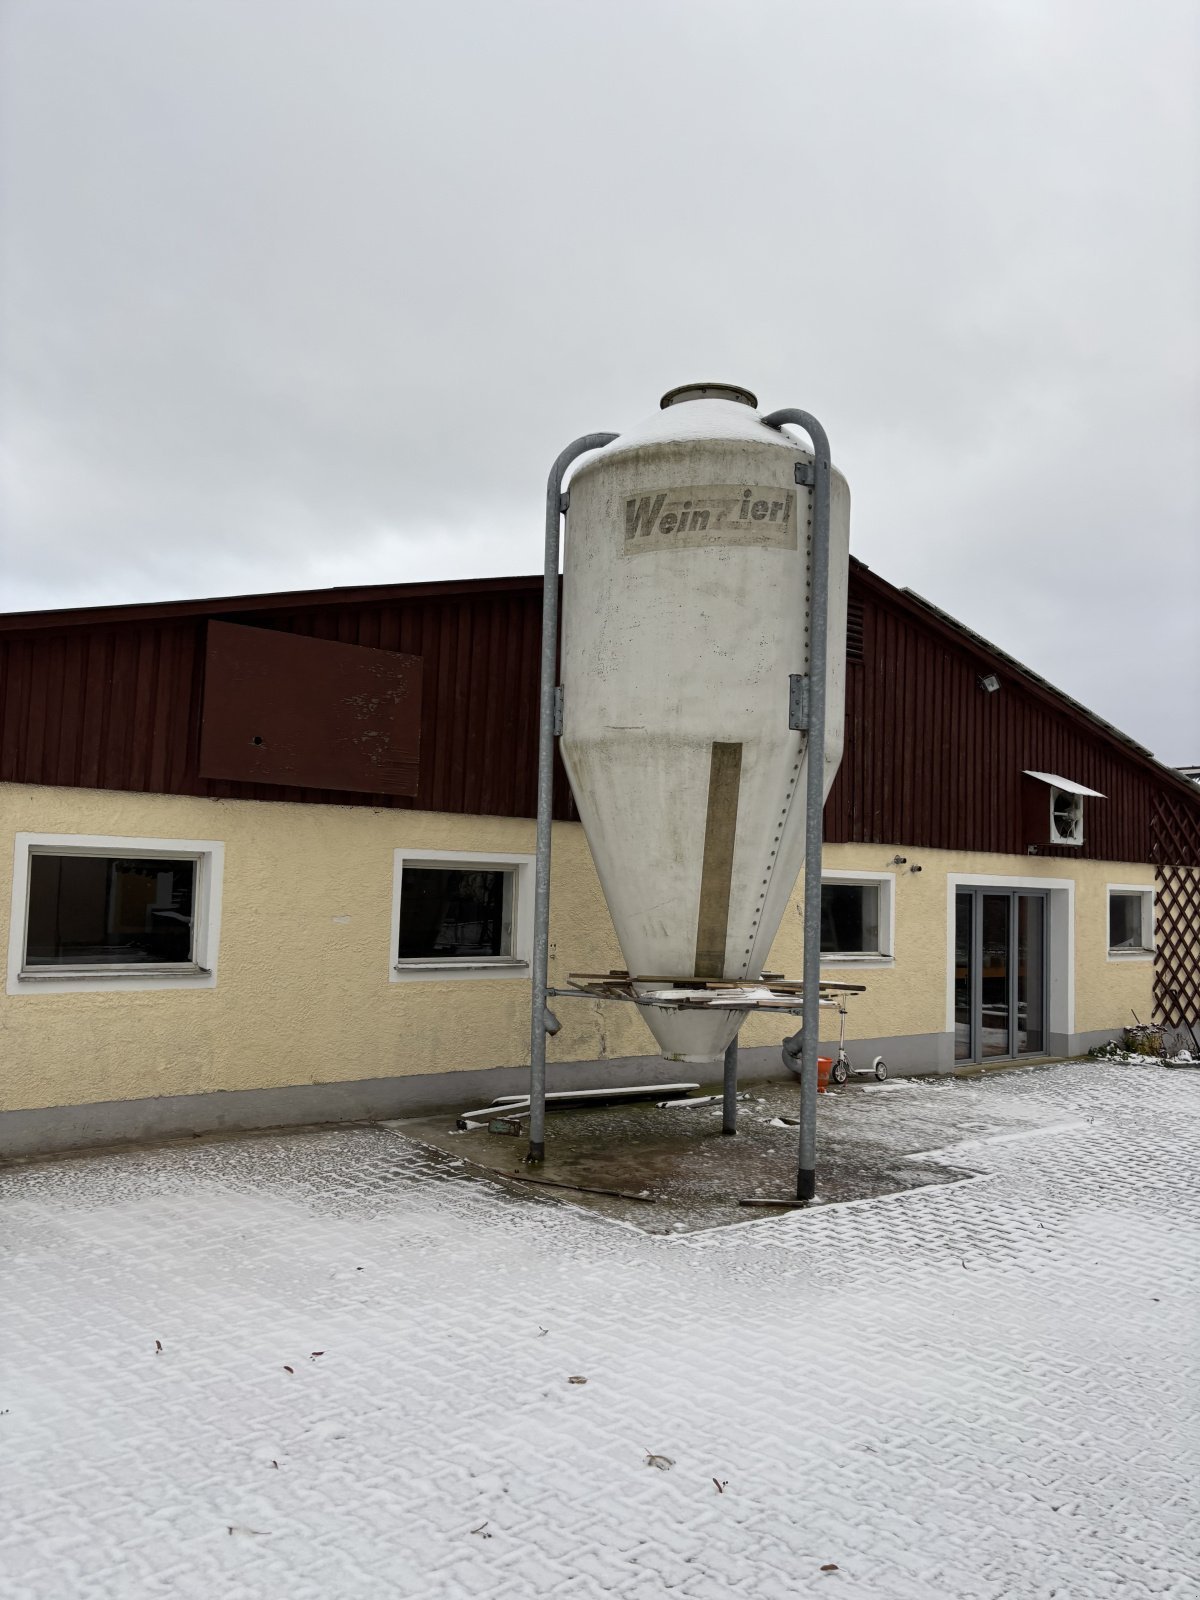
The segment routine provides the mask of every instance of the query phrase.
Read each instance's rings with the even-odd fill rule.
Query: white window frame
[[[1075,1028],[1075,879],[963,873],[948,873],[946,880],[946,1032],[953,1036],[955,1029],[955,898],[958,889],[981,888],[1022,891],[1043,891],[1047,893],[1048,921],[1046,954],[1048,977],[1046,1034],[1073,1035]]]
[[[224,857],[224,845],[221,841],[20,832],[16,835],[10,921],[7,992],[11,996],[119,991],[124,993],[169,989],[211,989],[216,987]],[[191,963],[35,967],[25,967],[30,887],[30,861],[34,854],[166,858],[195,861],[197,867],[194,887],[192,943],[193,957]]]
[[[879,892],[879,934],[881,949],[877,952],[821,952],[820,963],[822,968],[879,968],[895,966],[895,873],[839,870],[822,874],[821,886],[876,886]]]
[[[1108,960],[1115,963],[1130,962],[1150,962],[1154,960],[1156,915],[1154,888],[1145,884],[1110,884],[1106,884],[1104,940]],[[1110,944],[1110,929],[1111,899],[1114,894],[1137,895],[1141,902],[1141,927],[1142,947],[1130,950],[1113,949]]]
[[[455,851],[399,848],[395,850],[388,975],[390,982],[487,980],[522,979],[528,978],[532,963],[535,856],[528,854]],[[402,883],[405,864],[420,867],[440,867],[455,870],[487,870],[513,873],[511,951],[509,956],[450,958],[398,958]]]

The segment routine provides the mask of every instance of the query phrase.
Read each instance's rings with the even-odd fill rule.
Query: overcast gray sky
[[[748,384],[767,407],[802,405],[822,416],[853,491],[852,549],[888,580],[917,589],[1173,762],[1200,761],[1200,411],[1199,10],[1191,0],[462,0],[5,0],[0,73],[3,610],[322,585],[537,571],[545,471],[577,433],[632,425],[675,383],[713,377]]]

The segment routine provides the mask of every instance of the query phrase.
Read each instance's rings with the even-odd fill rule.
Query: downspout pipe
[[[805,429],[814,447],[811,576],[811,602],[808,673],[809,685],[806,790],[803,973],[804,1019],[801,1061],[801,1107],[796,1200],[808,1203],[816,1196],[816,1120],[820,1015],[820,947],[829,582],[831,458],[828,436],[819,421],[804,410],[786,407],[762,418],[765,425],[781,430],[787,424]]]
[[[531,1011],[530,1132],[527,1162],[542,1163],[545,1151],[546,1033],[557,1031],[547,1007],[552,810],[559,609],[559,564],[561,541],[561,517],[566,508],[562,485],[567,469],[579,456],[607,445],[619,437],[613,433],[595,433],[579,437],[558,455],[547,481],[539,713],[534,932]]]

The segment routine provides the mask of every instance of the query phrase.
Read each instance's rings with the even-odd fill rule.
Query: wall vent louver
[[[847,605],[846,660],[852,662],[862,662],[864,658],[864,607],[862,601],[851,599]]]

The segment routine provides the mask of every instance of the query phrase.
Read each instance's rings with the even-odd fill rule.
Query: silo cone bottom
[[[668,1061],[699,1065],[723,1062],[725,1050],[736,1036],[749,1014],[746,1010],[734,1008],[659,1009],[643,1007],[641,1013],[659,1045],[662,1058]]]

